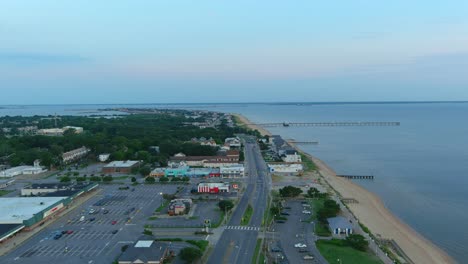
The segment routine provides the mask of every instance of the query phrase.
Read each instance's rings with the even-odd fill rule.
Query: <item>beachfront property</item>
[[[140,165],[141,161],[136,161],[128,160],[126,161],[114,161],[106,165],[102,168],[102,172],[106,174],[119,173],[124,173],[126,174],[131,173],[132,169],[136,168]]]
[[[300,163],[285,163],[277,162],[279,163],[273,162],[275,163],[268,163],[268,167],[271,173],[284,174],[289,174],[296,175],[302,173],[304,169],[302,164]]]
[[[13,177],[21,175],[36,175],[48,171],[44,167],[40,166],[40,161],[36,159],[33,166],[19,166],[8,169],[1,171],[0,172],[0,177],[10,178]]]
[[[298,163],[302,162],[302,157],[298,154],[296,150],[286,150],[283,156],[282,155],[282,160],[287,163]]]
[[[341,216],[336,216],[338,217],[328,218],[327,221],[328,221],[331,232],[335,235],[343,235],[347,236],[348,235],[353,234],[353,225],[346,218]]]
[[[80,159],[86,156],[90,151],[91,150],[87,148],[83,146],[83,147],[66,152],[62,154],[62,159],[64,163],[69,163]]]

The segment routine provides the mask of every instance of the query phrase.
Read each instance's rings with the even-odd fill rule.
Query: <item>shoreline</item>
[[[393,239],[409,258],[415,263],[420,263],[424,264],[429,263],[456,263],[454,259],[436,245],[420,234],[407,224],[397,217],[385,206],[380,197],[357,184],[347,179],[337,177],[335,171],[331,168],[323,161],[303,151],[295,145],[291,145],[298,151],[304,154],[316,164],[320,173],[328,185],[330,185],[339,197],[350,198],[356,199],[360,203],[355,203],[347,204],[347,206],[360,222],[369,228],[372,233],[386,239]],[[256,129],[263,135],[271,136],[271,133],[265,129],[251,124],[247,118],[239,114],[233,114],[245,125],[252,129]]]

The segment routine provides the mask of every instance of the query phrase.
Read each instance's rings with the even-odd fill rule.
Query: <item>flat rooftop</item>
[[[114,161],[110,163],[103,167],[117,167],[122,168],[131,167],[140,162],[138,161],[133,161],[130,160],[126,161]]]
[[[0,198],[0,224],[22,224],[24,219],[25,220],[32,218],[34,214],[36,214],[57,203],[67,198],[68,197],[6,197],[4,198]]]

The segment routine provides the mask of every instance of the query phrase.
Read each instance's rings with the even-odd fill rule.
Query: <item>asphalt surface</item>
[[[53,223],[7,255],[0,258],[0,263],[32,263],[37,264],[48,263],[112,263],[119,254],[122,246],[133,244],[141,236],[147,219],[162,202],[159,192],[168,193],[174,193],[177,187],[168,185],[161,186],[155,185],[144,185],[132,186],[136,191],[126,190],[118,190],[119,185],[103,185],[101,194],[97,195]],[[55,241],[54,234],[62,231],[73,231],[73,234],[65,234]],[[97,214],[89,214],[90,208],[101,209]],[[104,215],[102,207],[110,212]],[[84,221],[79,220],[84,216]],[[91,217],[96,219],[90,221]]]
[[[245,158],[247,170],[249,177],[246,189],[236,209],[233,213],[227,227],[224,231],[207,263],[217,264],[220,263],[251,263],[255,250],[256,244],[263,218],[264,213],[267,205],[267,196],[271,187],[271,181],[269,177],[267,168],[257,144],[248,142],[256,142],[253,138],[245,143]],[[240,227],[240,222],[249,203],[253,208],[253,213],[249,225],[244,227]]]

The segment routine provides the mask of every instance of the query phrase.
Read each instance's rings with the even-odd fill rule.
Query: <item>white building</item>
[[[106,154],[108,153],[104,154],[100,154],[98,158],[99,161],[101,162],[105,162],[109,160],[110,156],[110,154]]]
[[[230,147],[231,148],[240,148],[241,146],[241,142],[239,138],[235,137],[236,138],[226,138],[225,141],[225,145]]]
[[[271,163],[273,164],[268,164],[268,166],[270,170],[270,172],[275,173],[294,174],[299,173],[303,171],[303,165],[299,163],[292,163],[288,164],[282,163],[275,163],[277,164]]]
[[[302,162],[302,157],[296,152],[293,153],[295,154],[291,154],[287,153],[283,158],[283,161],[289,163],[293,163]]]
[[[91,150],[87,148],[83,146],[83,147],[67,152],[63,153],[62,158],[64,163],[66,163],[77,160],[87,155],[90,151]]]
[[[39,161],[35,161],[33,166],[19,166],[15,167],[2,171],[0,171],[0,177],[5,177],[9,178],[14,177],[20,175],[34,175],[42,173],[47,171],[47,170],[40,166]]]
[[[243,165],[241,164],[232,164],[228,166],[224,166],[220,167],[220,173],[222,177],[229,177],[227,178],[236,177],[244,177],[245,173],[245,169]]]
[[[70,129],[74,129],[76,134],[80,134],[84,132],[84,131],[83,127],[69,126],[65,126],[65,128],[64,126],[62,130],[64,131],[64,132]]]
[[[63,129],[59,128],[53,128],[49,129],[41,129],[36,132],[40,135],[53,136],[58,136],[63,135],[64,131]]]
[[[198,186],[198,192],[201,193],[214,193],[214,194],[222,192],[229,192],[230,187],[229,184],[230,183],[199,183]]]

